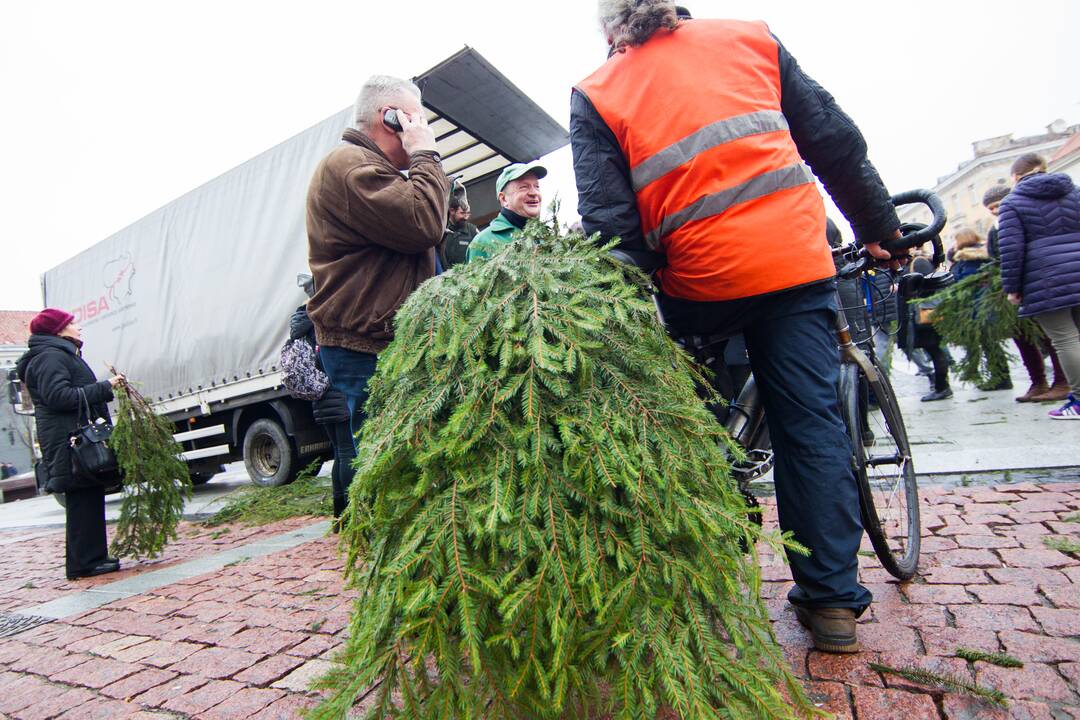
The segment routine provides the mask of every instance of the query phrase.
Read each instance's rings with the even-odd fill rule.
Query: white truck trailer
[[[102,377],[110,364],[131,378],[159,412],[174,422],[194,482],[206,482],[227,462],[243,459],[251,479],[260,485],[289,483],[311,459],[329,457],[330,444],[322,428],[313,422],[310,403],[291,399],[281,387],[278,359],[292,311],[305,300],[295,278],[307,270],[305,203],[308,183],[319,160],[341,140],[351,109],[342,111],[170,203],[45,273],[42,281],[45,306],[69,309],[83,328],[88,363]],[[448,173],[467,186],[475,218],[482,221],[496,212],[494,180],[508,163],[532,161],[568,143],[568,133],[474,50],[466,48],[414,80],[423,90],[424,104]]]

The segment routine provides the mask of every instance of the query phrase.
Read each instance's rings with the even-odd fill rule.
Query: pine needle
[[[1080,539],[1067,536],[1050,536],[1043,539],[1044,544],[1048,547],[1063,553],[1080,554]]]
[[[202,524],[211,527],[234,522],[249,526],[259,526],[294,517],[309,516],[328,516],[332,514],[332,489],[327,479],[315,476],[322,461],[315,461],[299,474],[293,483],[275,487],[245,486],[224,497],[224,506]]]
[[[1069,522],[1080,523],[1080,513],[1072,513],[1062,518],[1062,522]]]
[[[936,688],[949,692],[955,692],[980,698],[1000,707],[1008,707],[1008,698],[1004,693],[998,690],[967,681],[949,674],[935,673],[924,669],[911,666],[900,668],[896,668],[872,662],[868,666],[877,672],[894,675],[925,686]]]
[[[157,557],[169,541],[175,539],[177,528],[182,517],[185,501],[191,497],[191,482],[186,464],[178,458],[182,449],[173,439],[174,428],[171,422],[154,412],[148,401],[126,381],[116,387],[117,419],[109,443],[117,457],[123,478],[123,495],[119,517],[110,550],[114,556]]]
[[[956,650],[955,654],[961,658],[973,662],[981,661],[1007,668],[1022,668],[1025,664],[1020,660],[1012,656],[1000,652],[990,653],[978,650],[960,647]]]

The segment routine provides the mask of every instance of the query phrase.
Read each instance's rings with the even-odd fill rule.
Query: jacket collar
[[[367,149],[376,153],[388,163],[392,165],[389,159],[385,154],[373,140],[362,132],[354,128],[347,128],[342,135],[342,141]]]

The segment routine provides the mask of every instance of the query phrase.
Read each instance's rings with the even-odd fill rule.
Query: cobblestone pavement
[[[787,567],[764,555],[765,591],[779,641],[816,701],[839,718],[862,720],[993,720],[1009,718],[1064,720],[1080,716],[1080,559],[1048,548],[1043,540],[1056,534],[1080,539],[1080,523],[1072,520],[1080,509],[1080,483],[1021,484],[924,490],[922,571],[913,583],[901,585],[884,572],[873,557],[860,557],[862,580],[874,591],[875,603],[859,624],[863,653],[835,657],[814,651],[784,599],[790,584]],[[52,718],[195,718],[207,720],[293,718],[316,701],[308,683],[325,670],[344,633],[352,600],[340,582],[341,563],[332,538],[323,538],[140,594],[0,640],[0,716],[28,720]],[[9,610],[114,580],[115,576],[74,583],[55,580],[62,572],[63,534],[53,533],[0,547],[5,559],[0,598]],[[1009,709],[998,709],[983,701],[933,690],[870,670],[870,661],[897,667],[913,665],[996,688],[1010,697]],[[234,528],[223,534],[188,526],[160,564],[247,543],[312,521],[298,520],[257,530]],[[1024,661],[1023,669],[1007,669],[955,657],[960,647],[1005,652]],[[126,571],[134,575],[162,565],[146,563]]]

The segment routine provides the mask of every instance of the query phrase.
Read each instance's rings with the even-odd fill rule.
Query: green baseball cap
[[[511,164],[503,170],[496,182],[496,189],[497,193],[501,193],[507,183],[520,178],[527,174],[532,173],[539,179],[544,178],[548,173],[547,169],[535,162],[531,163],[521,163]]]

